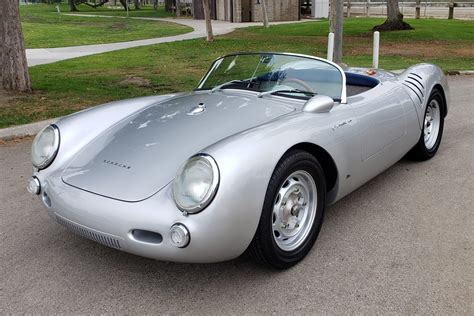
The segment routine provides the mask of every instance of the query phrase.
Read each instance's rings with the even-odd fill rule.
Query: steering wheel
[[[302,80],[295,78],[287,78],[282,81],[283,84],[285,84],[290,82],[295,83],[305,88],[303,89],[305,90],[314,93],[316,93],[307,83]]]

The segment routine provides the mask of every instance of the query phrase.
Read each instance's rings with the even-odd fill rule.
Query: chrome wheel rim
[[[438,137],[440,126],[441,116],[439,104],[436,100],[431,100],[427,107],[424,120],[424,141],[425,147],[429,150],[433,149],[436,143]]]
[[[315,219],[317,204],[317,189],[316,184],[312,176],[307,171],[299,170],[288,176],[280,187],[274,201],[272,220],[272,233],[275,241],[279,248],[285,251],[291,251],[299,247],[306,239],[310,233]]]

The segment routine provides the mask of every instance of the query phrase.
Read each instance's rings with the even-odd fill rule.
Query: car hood
[[[93,193],[120,200],[133,202],[148,198],[174,179],[177,169],[186,159],[218,141],[234,134],[262,124],[295,110],[293,107],[277,102],[251,96],[240,95],[223,92],[209,93],[198,92],[177,97],[152,105],[114,125],[85,146],[72,160],[61,176],[63,181],[70,185]]]

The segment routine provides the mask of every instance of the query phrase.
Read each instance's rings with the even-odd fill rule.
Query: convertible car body
[[[432,64],[418,64],[400,74],[360,68],[343,69],[329,61],[311,56],[283,53],[241,53],[221,57],[214,62],[195,90],[191,92],[139,98],[109,103],[70,115],[45,128],[34,140],[32,152],[34,171],[27,190],[38,195],[53,218],[74,232],[108,246],[142,256],[176,262],[217,262],[237,257],[247,250],[256,259],[277,268],[287,268],[302,259],[310,250],[319,233],[325,206],[339,200],[407,155],[423,161],[431,158],[438,149],[449,102],[448,83],[441,70]]]

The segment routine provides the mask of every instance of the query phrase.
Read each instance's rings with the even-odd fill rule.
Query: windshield
[[[276,94],[290,97],[307,99],[317,94],[328,96],[340,102],[343,91],[343,76],[341,71],[334,65],[326,61],[303,56],[269,53],[246,53],[226,56],[215,61],[207,74],[198,86],[198,90],[238,89],[255,91],[266,94]]]

